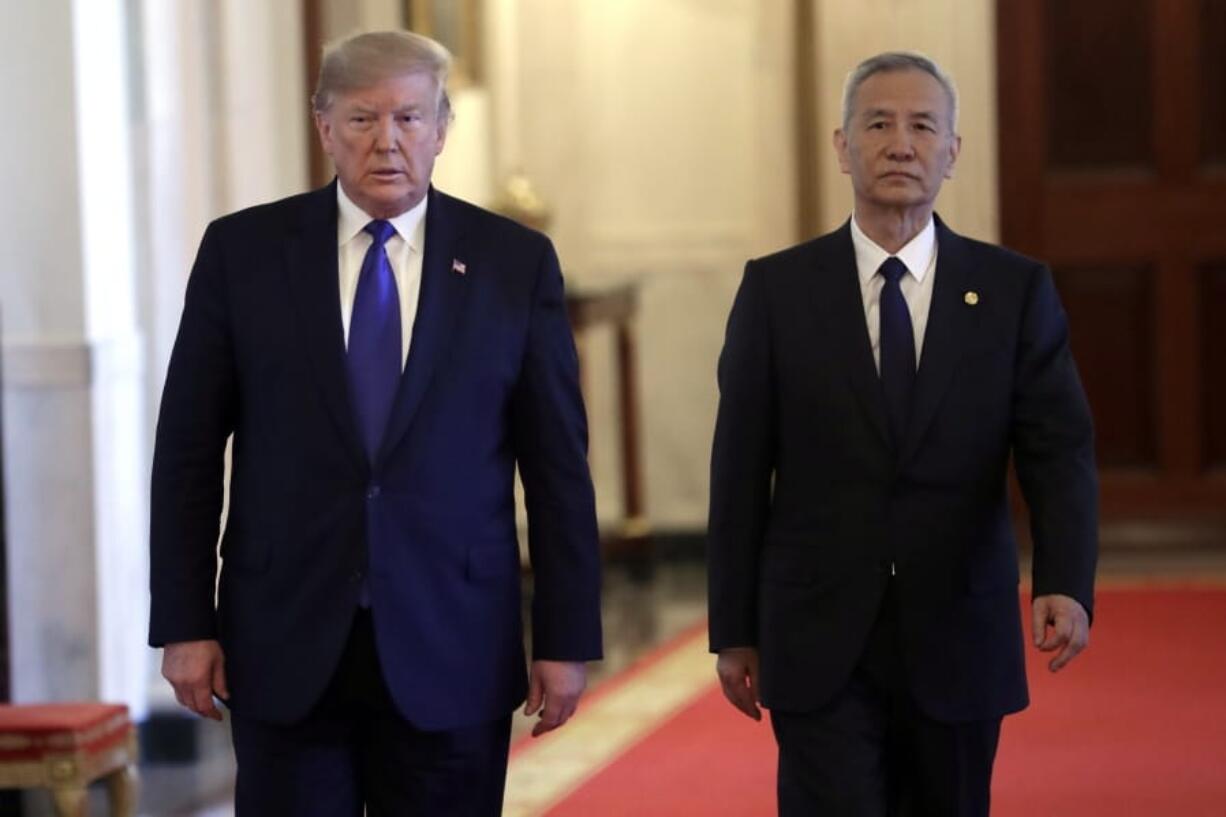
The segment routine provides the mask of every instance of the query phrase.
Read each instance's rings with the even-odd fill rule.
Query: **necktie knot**
[[[385,220],[373,220],[364,227],[364,231],[371,235],[375,246],[382,246],[391,237],[394,232],[394,228],[392,224]]]
[[[904,263],[898,257],[892,256],[885,260],[879,268],[879,272],[886,281],[890,283],[898,283],[908,270]]]

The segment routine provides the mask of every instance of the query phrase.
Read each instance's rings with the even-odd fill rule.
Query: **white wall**
[[[139,713],[144,699],[144,615],[145,559],[143,541],[143,359],[136,305],[132,174],[129,159],[128,38],[122,0],[16,4],[0,31],[0,48],[6,54],[0,79],[10,125],[0,132],[0,173],[7,185],[0,215],[0,303],[4,310],[4,436],[12,682],[16,701],[96,696],[129,702]]]
[[[648,514],[659,527],[700,526],[706,518],[707,467],[716,400],[714,372],[727,313],[745,258],[794,241],[794,153],[792,149],[790,4],[784,0],[625,0],[615,3],[561,2],[557,0],[491,0],[488,11],[496,177],[522,167],[554,209],[554,236],[571,289],[597,288],[628,279],[639,281],[642,299],[638,327]],[[619,505],[615,409],[608,337],[595,336],[590,345],[589,407],[593,430],[592,460],[603,517],[615,516]]]
[[[213,118],[221,130],[218,158],[225,191],[219,203],[223,213],[305,191],[308,160],[305,123],[309,118],[309,93],[306,77],[300,0],[214,0],[220,11],[215,63],[218,92]]]
[[[154,411],[195,248],[207,220],[230,210],[301,191],[306,179],[304,119],[307,109],[298,0],[141,0],[47,0],[8,5],[0,35],[0,88],[9,106],[0,137],[0,168],[7,192],[0,204],[0,297],[4,334],[4,442],[13,687],[15,700],[102,698],[127,701],[139,715],[145,707],[151,661],[144,644],[147,608],[147,486]]]
[[[322,25],[328,40],[362,31],[395,29],[404,26],[404,3],[399,0],[317,0],[322,11]]]

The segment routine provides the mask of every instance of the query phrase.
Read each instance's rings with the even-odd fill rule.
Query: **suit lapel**
[[[325,404],[356,466],[363,471],[368,468],[350,404],[344,355],[345,347],[340,307],[337,238],[337,218],[336,181],[306,196],[297,230],[291,233],[285,247],[287,288],[298,314],[300,335]]]
[[[919,368],[916,377],[907,434],[900,462],[904,461],[915,453],[935,415],[943,397],[950,386],[965,347],[973,312],[964,302],[970,277],[965,241],[950,230],[937,218],[937,258],[936,275]]]
[[[383,441],[379,460],[384,462],[407,431],[425,393],[439,360],[449,347],[455,324],[469,287],[469,276],[477,270],[464,274],[453,269],[454,261],[464,261],[460,251],[462,232],[459,214],[452,199],[430,188],[427,214],[421,288],[417,313],[415,317],[409,355]]]
[[[830,236],[830,245],[822,253],[821,264],[825,267],[824,274],[815,277],[815,294],[825,316],[825,322],[831,329],[836,350],[846,350],[840,357],[844,360],[852,390],[862,405],[872,425],[887,446],[891,446],[883,392],[872,353],[849,222]]]

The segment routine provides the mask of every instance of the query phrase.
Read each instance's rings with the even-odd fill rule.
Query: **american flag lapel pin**
[[[466,275],[466,264],[458,259],[453,259],[451,270],[456,273],[462,275]]]

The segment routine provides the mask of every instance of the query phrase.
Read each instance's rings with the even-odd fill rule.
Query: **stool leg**
[[[106,777],[111,813],[115,817],[136,817],[139,785],[138,775],[135,766],[125,766]]]
[[[88,817],[89,808],[88,793],[84,787],[72,787],[70,788],[53,788],[52,793],[57,817]]]

